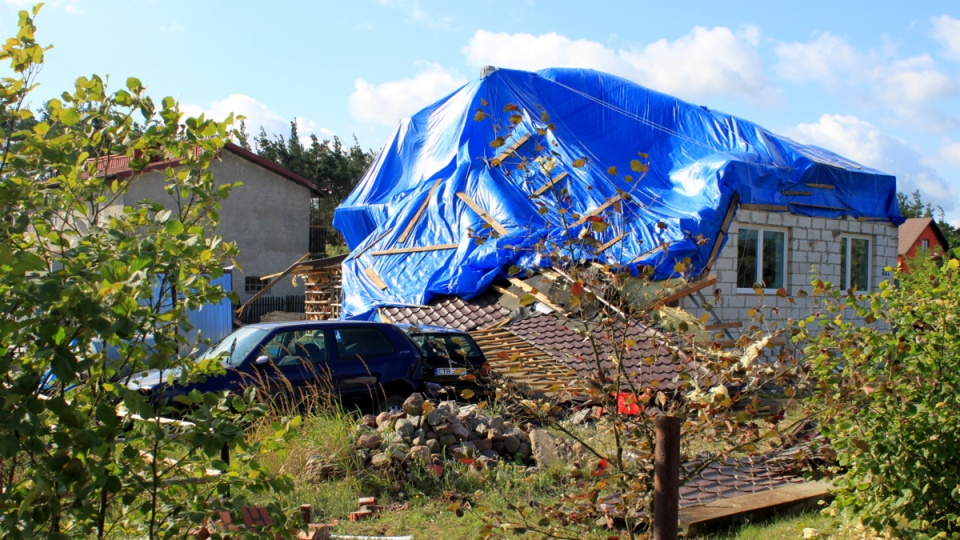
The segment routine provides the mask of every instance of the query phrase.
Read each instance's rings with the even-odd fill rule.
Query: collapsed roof
[[[472,82],[402,122],[357,187],[335,212],[334,225],[343,233],[352,252],[343,264],[343,318],[375,318],[378,306],[426,305],[435,295],[477,296],[514,266],[536,270],[551,264],[534,246],[542,238],[558,240],[588,227],[596,242],[577,257],[635,270],[639,264],[652,270],[654,280],[674,277],[676,262],[689,258],[686,268],[695,275],[707,270],[723,244],[725,233],[737,204],[810,216],[860,218],[902,222],[897,205],[895,178],[814,146],[801,145],[750,122],[658,93],[616,76],[580,69],[551,69],[535,72],[500,69]]]

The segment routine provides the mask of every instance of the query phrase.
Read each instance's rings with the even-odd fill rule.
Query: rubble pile
[[[358,429],[356,451],[366,465],[376,468],[385,467],[393,463],[415,463],[437,474],[441,473],[443,462],[450,460],[467,463],[478,469],[490,469],[505,461],[548,469],[557,459],[570,459],[583,455],[582,445],[557,438],[545,430],[537,429],[530,424],[518,425],[500,416],[486,414],[476,405],[463,406],[452,401],[428,402],[419,394],[414,394],[403,403],[403,413],[393,414],[365,415]]]

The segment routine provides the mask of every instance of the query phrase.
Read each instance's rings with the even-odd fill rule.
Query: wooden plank
[[[794,206],[819,209],[835,211],[848,211],[848,208],[834,207],[817,205],[798,203],[792,203]]]
[[[739,200],[739,193],[734,193],[719,231],[707,262],[701,274],[709,274],[713,264],[718,255],[722,244],[736,211]]]
[[[372,267],[365,267],[364,272],[378,288],[384,290],[388,288],[388,286],[376,272]]]
[[[715,324],[705,325],[705,330],[710,331],[726,330],[727,329],[741,328],[743,325],[743,321],[736,321],[738,322],[719,323]]]
[[[353,254],[348,258],[352,259],[357,259],[367,251],[373,247],[382,239],[393,231],[393,227],[390,227],[371,242],[364,248],[357,253]]]
[[[508,235],[507,229],[500,224],[465,193],[463,192],[458,192],[457,196],[462,200],[476,213],[495,230],[502,236]]]
[[[650,255],[663,250],[667,249],[670,245],[668,243],[664,243],[657,247],[648,251],[643,253],[634,259],[628,262],[627,264],[631,264],[637,262]]]
[[[706,526],[719,526],[734,518],[741,520],[746,516],[759,517],[760,512],[765,514],[796,505],[813,506],[819,501],[829,498],[830,482],[821,480],[790,485],[765,491],[727,498],[723,498],[700,505],[688,507],[679,511],[679,524],[685,537],[697,536]]]
[[[514,153],[526,142],[531,138],[531,134],[525,134],[500,153],[497,157],[493,158],[490,163],[492,167],[496,167],[503,161],[508,158]]]
[[[716,284],[717,279],[717,275],[710,275],[704,279],[694,282],[679,290],[663,298],[657,299],[651,304],[654,308],[660,305],[665,305],[683,298],[695,292]]]
[[[704,343],[711,343],[715,344],[722,349],[738,348],[738,340],[731,340],[705,340]],[[786,344],[787,340],[781,337],[779,338],[772,338],[767,343],[768,346],[777,346]]]
[[[808,191],[783,191],[782,194],[786,196],[812,196],[814,192]]]
[[[531,195],[527,198],[534,198],[538,197],[568,176],[568,173],[564,171],[559,174],[554,178],[547,183],[542,186],[538,189]]]
[[[834,185],[827,184],[813,183],[807,183],[805,184],[809,187],[823,189],[828,189],[832,190],[836,188]]]
[[[626,237],[627,233],[622,233],[616,237],[608,242],[600,246],[594,253],[599,254],[611,247],[617,243],[621,240]]]
[[[411,253],[435,251],[444,250],[457,249],[460,244],[442,244],[438,245],[421,246],[402,248],[396,248],[371,252],[371,256],[382,256],[387,255]]]
[[[559,313],[565,313],[564,309],[552,303],[548,297],[523,281],[517,278],[509,278],[508,280],[517,287],[533,296],[539,301],[550,308]]]
[[[583,224],[590,218],[597,215],[605,210],[611,206],[621,201],[623,197],[619,194],[609,199],[604,203],[594,210],[584,215],[577,221],[572,226],[577,226]]]
[[[740,207],[745,210],[760,211],[783,212],[788,212],[790,207],[786,206],[775,205],[755,204],[744,204]]]
[[[403,243],[429,204],[435,191],[441,183],[443,179],[437,179],[436,181],[429,191],[426,198],[423,202],[402,233],[397,239],[397,243]]]
[[[244,313],[248,306],[268,292],[282,278],[290,274],[296,269],[297,265],[311,254],[307,253],[291,265],[286,270],[275,275],[277,277],[272,280],[246,302],[235,311],[237,318],[242,318]]]
[[[261,281],[265,280],[269,280],[283,276],[289,273],[291,269],[289,267],[287,270],[264,276],[260,277]],[[306,253],[300,258],[291,265],[291,268],[309,257],[311,253]]]

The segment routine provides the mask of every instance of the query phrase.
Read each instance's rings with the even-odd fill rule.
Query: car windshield
[[[201,359],[215,358],[219,357],[224,367],[235,367],[239,365],[260,342],[264,336],[268,333],[268,329],[245,327],[237,330],[226,337],[214,347],[202,355]]]

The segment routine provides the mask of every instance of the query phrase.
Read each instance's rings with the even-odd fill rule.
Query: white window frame
[[[855,293],[865,293],[870,291],[873,275],[872,267],[873,255],[873,240],[870,236],[853,234],[843,234],[839,236],[840,245],[840,249],[844,250],[844,242],[846,245],[846,253],[841,253],[841,266],[839,270],[839,274],[840,286],[842,290],[847,290],[851,288],[850,282],[852,275],[851,271],[852,259],[852,240],[863,240],[867,242],[866,268],[867,272],[866,280],[867,278],[866,288],[856,290]],[[846,269],[842,266],[846,260]]]
[[[783,287],[787,288],[789,284],[789,268],[790,236],[788,228],[760,225],[747,224],[739,226],[737,242],[740,242],[742,230],[755,230],[758,234],[757,259],[757,264],[754,270],[754,283],[760,283],[762,274],[763,248],[763,233],[766,231],[781,233],[784,235],[782,265]],[[755,290],[753,287],[745,288],[739,286],[739,249],[737,249],[736,256],[736,275],[737,293],[744,293],[755,294]],[[763,289],[764,293],[774,293],[779,289],[776,287],[767,287]]]

